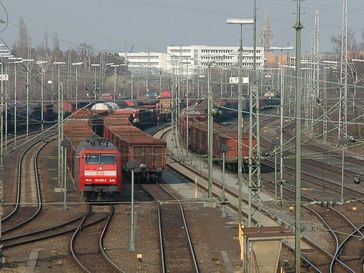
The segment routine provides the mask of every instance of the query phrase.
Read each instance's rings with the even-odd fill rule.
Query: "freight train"
[[[41,124],[41,103],[29,103],[27,110],[26,103],[22,101],[18,101],[16,104],[16,125],[17,129],[25,128],[26,124],[27,114],[28,109],[29,126],[37,125]],[[51,104],[45,103],[43,107],[43,118],[44,122],[53,121],[56,117],[53,111],[53,105]],[[14,119],[15,105],[10,103],[7,108],[7,125],[10,132],[14,129],[14,125],[15,117]],[[5,112],[4,115],[5,117]]]
[[[238,102],[237,98],[230,98],[228,99],[215,99],[214,104],[216,108],[221,114],[215,118],[215,121],[222,122],[230,119],[237,118],[238,111]],[[259,96],[259,109],[260,111],[271,108],[278,107],[280,104],[280,97],[276,97],[273,93],[267,93],[263,96]],[[243,115],[249,114],[250,103],[249,98],[243,97],[242,109]],[[207,102],[205,106],[205,110],[207,113]]]
[[[179,133],[182,143],[185,144],[187,133],[186,126],[188,126],[188,136],[189,140],[188,149],[197,153],[204,155],[208,155],[208,145],[207,141],[208,137],[207,116],[199,111],[195,110],[188,113],[188,125],[187,122],[186,111],[182,111],[179,120]],[[238,148],[238,142],[237,132],[233,130],[215,123],[214,122],[213,135],[213,155],[214,161],[222,161],[223,153],[225,153],[225,162],[227,167],[235,171],[237,170]],[[240,142],[242,145],[243,155],[243,163],[247,164],[249,153],[249,137],[247,134],[243,134],[242,140]],[[254,138],[253,142],[254,146],[256,142]]]
[[[126,172],[130,171],[126,167],[129,160],[135,160],[139,166],[136,171],[136,181],[144,183],[154,183],[159,181],[167,164],[167,151],[166,142],[163,140],[157,139],[147,134],[133,125],[137,122],[136,112],[131,109],[121,109],[107,115],[104,120],[104,137],[114,144],[119,150],[121,154],[121,163],[123,168]]]
[[[70,118],[64,121],[64,137],[67,149],[67,165],[72,176],[75,185],[78,191],[82,193],[87,200],[93,200],[105,196],[113,198],[122,191],[122,179],[121,156],[119,151],[112,143],[105,139],[95,135],[94,131],[91,128],[90,118],[92,114],[89,110],[85,109],[79,111]]]

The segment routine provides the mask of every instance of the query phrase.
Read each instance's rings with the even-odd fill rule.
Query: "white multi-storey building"
[[[176,60],[189,59],[191,64],[196,66],[201,65],[205,66],[210,62],[214,62],[218,66],[223,66],[227,67],[236,65],[238,61],[238,51],[239,47],[233,46],[213,46],[195,45],[190,46],[167,46],[167,53],[169,56],[170,63]],[[243,47],[243,67],[253,67],[253,47]],[[257,66],[263,67],[264,63],[264,49],[261,47],[257,47],[256,56]]]
[[[169,62],[168,54],[164,53],[154,52],[145,52],[131,53],[127,53],[121,52],[123,53],[119,53],[119,56],[125,58],[128,64],[128,67],[134,69],[149,69],[164,70],[168,70],[168,60]]]
[[[185,73],[192,74],[199,70],[206,68],[209,63],[213,63],[214,66],[223,67],[238,67],[238,53],[239,47],[235,46],[216,46],[194,45],[188,46],[167,46],[167,53],[146,52],[134,53],[119,53],[120,56],[126,58],[130,67],[140,67],[160,69],[171,72],[175,69],[179,69],[180,73],[187,74]],[[252,68],[254,59],[253,54],[253,47],[243,47],[243,68]],[[256,47],[256,59],[257,69],[263,69],[264,65],[264,47]]]

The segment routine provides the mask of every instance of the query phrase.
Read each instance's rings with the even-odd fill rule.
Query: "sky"
[[[66,49],[70,47],[77,48],[81,42],[86,42],[97,50],[117,52],[126,50],[135,52],[144,51],[154,51],[165,52],[168,45],[219,45],[234,46],[239,44],[239,26],[226,24],[226,18],[253,18],[253,0],[61,0],[0,0],[5,8],[8,15],[8,26],[0,35],[8,45],[12,46],[17,38],[19,17],[22,17],[26,22],[33,47],[40,45],[46,31],[50,39],[51,46],[53,34],[58,33],[61,48]],[[314,29],[314,17],[315,11],[320,11],[320,45],[321,51],[332,51],[333,47],[329,37],[341,34],[341,12],[342,0],[305,0],[301,2],[303,31],[302,42],[303,52],[310,52],[311,46],[311,39]],[[273,36],[273,46],[295,46],[295,32],[292,27],[296,20],[296,0],[257,0],[257,33],[261,31],[264,15],[268,15]],[[364,0],[348,0],[348,26],[356,35],[358,41],[362,41],[361,34],[364,30],[364,24],[362,18],[364,11]],[[252,26],[243,26],[243,46],[252,46]],[[3,8],[0,12],[0,19],[7,17]]]

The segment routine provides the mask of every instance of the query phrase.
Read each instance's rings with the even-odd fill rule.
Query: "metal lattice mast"
[[[313,32],[312,36],[311,45],[311,53],[309,67],[310,68],[308,73],[309,75],[308,79],[309,81],[309,98],[308,102],[309,112],[309,128],[312,135],[313,129],[314,119],[313,112],[314,114],[314,109],[315,89],[315,73],[314,71],[315,67],[314,63],[315,57],[315,36]]]
[[[208,198],[212,198],[213,197],[212,193],[213,173],[213,116],[212,111],[213,105],[212,107],[213,101],[213,93],[211,87],[211,63],[209,63],[208,66]]]
[[[319,11],[316,11],[315,14],[315,56],[314,54],[315,60],[314,58],[315,66],[315,82],[316,94],[316,98],[318,98],[320,94],[319,89],[320,86],[319,86],[320,64],[320,59],[321,61],[320,54],[320,16]]]
[[[309,124],[308,125],[309,117],[309,94],[310,90],[309,81],[309,76],[307,76],[309,72],[307,71],[306,71],[304,79],[303,78],[304,84],[304,120],[305,128],[307,128]]]
[[[256,27],[257,23],[256,8],[256,0],[254,0],[254,4],[253,11],[254,15],[253,40],[253,84],[250,90],[250,102],[249,137],[249,186],[249,207],[248,226],[251,226],[252,222],[252,218],[253,210],[252,205],[253,197],[257,199],[259,209],[261,205],[260,195],[261,181],[260,158],[260,148],[259,115],[259,92],[257,84],[256,65]]]
[[[295,189],[296,187],[295,196],[295,272],[300,273],[301,269],[300,264],[301,266],[301,91],[302,93],[301,86],[302,81],[301,66],[301,33],[303,27],[301,23],[301,1],[297,0],[297,19],[296,23],[294,27],[296,31],[296,97],[296,101],[295,105],[296,111],[296,150],[295,165],[296,169],[295,178]]]
[[[313,81],[314,95],[314,99],[312,103],[312,105],[317,105],[316,101],[320,96],[320,40],[319,36],[320,36],[319,30],[320,24],[319,17],[319,11],[315,11],[315,22],[314,43],[314,64]],[[312,114],[314,119],[315,117],[315,110]],[[315,133],[314,129],[312,133]]]
[[[327,106],[327,75],[328,67],[324,67],[323,76],[324,87],[323,90],[323,139],[326,143],[327,141],[327,137],[328,129],[327,124],[328,126]]]
[[[63,114],[64,110],[63,103],[64,96],[63,91],[63,84],[60,80],[60,66],[65,64],[65,62],[55,62],[52,64],[57,65],[58,83],[57,81],[58,87],[58,94],[57,99],[58,109],[58,120],[57,118],[58,126],[58,151],[57,160],[58,158],[57,171],[58,178],[57,187],[62,189],[63,185],[63,173],[64,175],[63,164],[64,160],[63,155],[64,155],[62,143],[63,141]]]
[[[347,22],[347,0],[342,0],[342,22],[341,45],[341,49],[340,72],[340,99],[339,118],[339,122],[338,139],[346,137],[347,133],[347,92],[348,94],[347,85],[347,69],[348,65],[347,61],[348,43],[347,35],[348,31]]]
[[[1,99],[0,106],[0,140],[1,138],[0,145],[0,168],[2,168],[5,166],[3,165],[4,159],[4,134],[3,127],[4,129],[4,102],[3,81],[1,81],[0,84],[1,85],[0,92],[0,101]],[[3,74],[3,61],[1,61],[1,74]]]

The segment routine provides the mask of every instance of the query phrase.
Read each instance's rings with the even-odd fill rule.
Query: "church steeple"
[[[266,51],[269,51],[272,45],[272,33],[270,29],[270,26],[268,16],[266,10],[265,12],[265,16],[264,18],[262,30],[259,35],[259,46],[264,47],[265,52]]]

